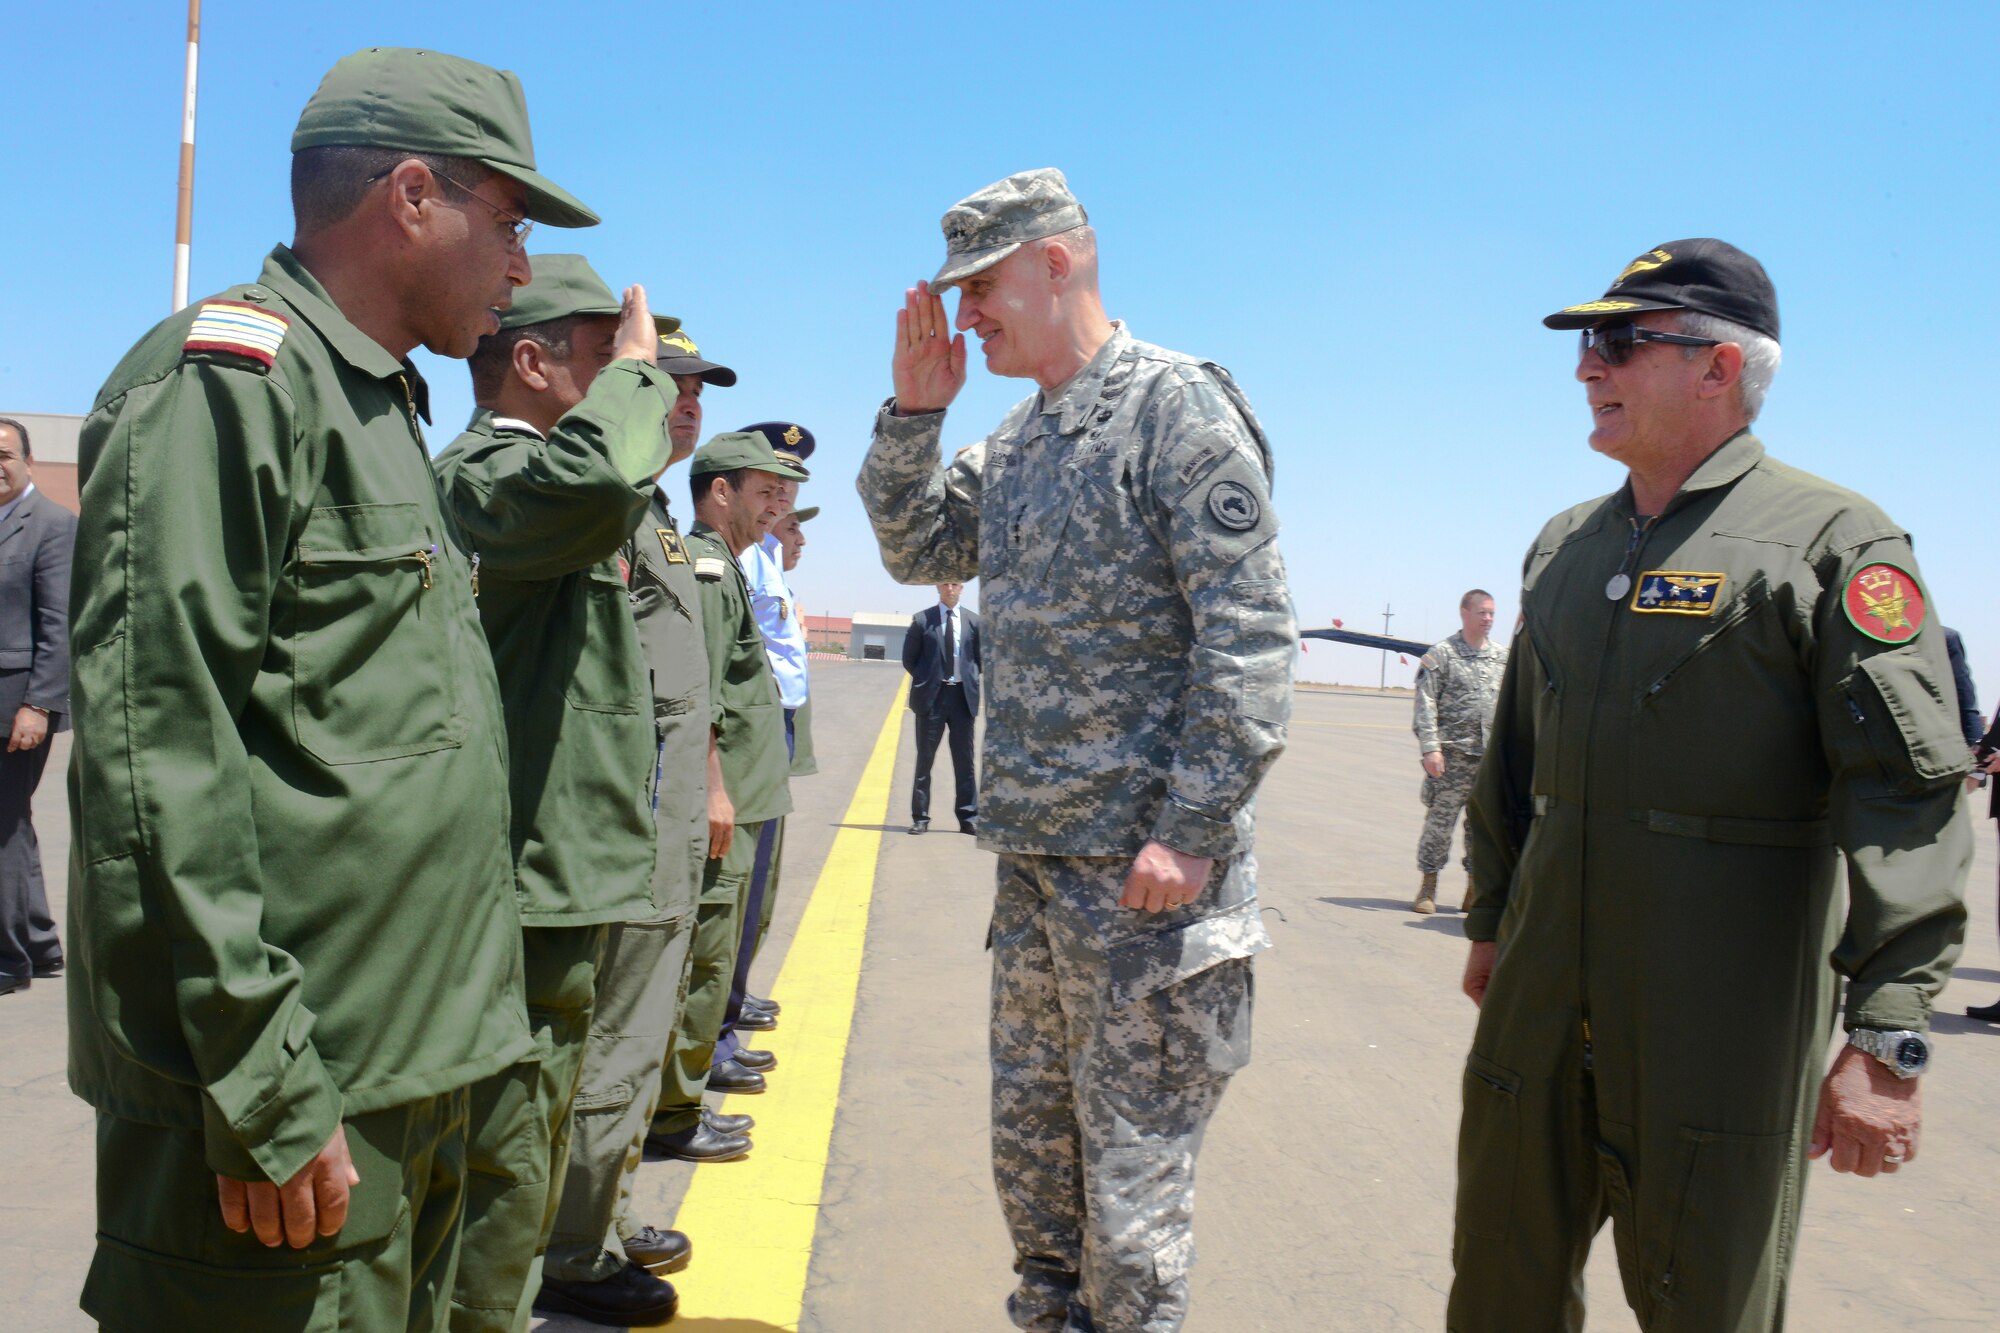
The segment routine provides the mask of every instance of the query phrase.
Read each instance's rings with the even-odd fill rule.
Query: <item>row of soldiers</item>
[[[112,1331],[313,1326],[520,1331],[535,1304],[617,1327],[668,1320],[692,1243],[638,1215],[632,1183],[643,1154],[721,1161],[749,1151],[750,1118],[711,1111],[705,1091],[759,1091],[774,1060],[738,1035],[775,1027],[779,1006],[747,992],[749,964],[770,923],[792,772],[811,771],[803,634],[784,577],[804,545],[795,499],[813,440],[792,422],[699,438],[703,389],[736,382],[633,285],[618,297],[579,255],[526,256],[532,225],[591,226],[597,216],[537,170],[516,77],[438,52],[373,48],[338,62],[305,108],[293,139],[294,243],[272,250],[261,275],[156,326],[110,375],[84,428],[73,622],[71,1085],[98,1109],[98,1246],[81,1303]],[[433,460],[422,435],[428,392],[408,355],[415,346],[469,360],[478,410],[466,431]],[[688,460],[693,524],[682,529],[662,478]]]

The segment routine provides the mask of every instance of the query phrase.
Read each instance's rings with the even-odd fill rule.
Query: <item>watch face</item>
[[[1914,1037],[1906,1037],[1898,1042],[1895,1049],[1895,1060],[1900,1067],[1911,1070],[1921,1070],[1927,1062],[1928,1056],[1926,1045],[1921,1039]]]

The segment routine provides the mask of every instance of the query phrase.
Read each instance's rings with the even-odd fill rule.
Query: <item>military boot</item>
[[[1437,877],[1436,872],[1425,872],[1412,909],[1419,914],[1432,914],[1436,911]]]

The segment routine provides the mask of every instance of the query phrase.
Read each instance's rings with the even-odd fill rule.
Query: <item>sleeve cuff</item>
[[[1185,802],[1170,793],[1156,819],[1150,836],[1155,841],[1187,855],[1218,859],[1238,854],[1243,848],[1234,820],[1218,818]]]
[[[211,1092],[202,1098],[206,1161],[217,1174],[244,1180],[266,1180],[282,1185],[308,1164],[329,1141],[342,1119],[343,1099],[323,1065],[315,1047],[308,1045],[290,1062],[279,1085],[265,1102],[244,1112],[233,1125]]]
[[[1871,986],[1864,983],[1850,983],[1847,994],[1845,1027],[1849,1030],[1860,1028],[1888,1031],[1905,1030],[1928,1032],[1932,1009],[1931,997],[1926,988],[1906,983],[1887,983]]]
[[[1463,929],[1465,937],[1472,942],[1491,942],[1496,940],[1501,920],[1504,913],[1504,906],[1492,906],[1476,903],[1467,910]]]

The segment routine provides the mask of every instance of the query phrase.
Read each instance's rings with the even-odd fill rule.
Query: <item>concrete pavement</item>
[[[1201,1165],[1200,1250],[1188,1333],[1441,1329],[1448,1282],[1459,1074],[1475,1011],[1456,991],[1465,948],[1456,914],[1421,919],[1408,912],[1421,811],[1407,700],[1301,692],[1291,747],[1264,792],[1258,841],[1264,901],[1277,948],[1259,960],[1256,1059],[1236,1080],[1211,1131]],[[943,823],[921,838],[905,835],[912,743],[906,724],[886,814],[860,986],[800,1327],[814,1333],[1003,1333],[1009,1254],[986,1164],[986,954],[982,951],[994,859]],[[2000,995],[1993,824],[1980,819],[1967,953],[1942,1003],[1921,1160],[1898,1176],[1865,1182],[1814,1168],[1792,1287],[1791,1328],[1814,1331],[1987,1328],[2000,1324],[2000,1271],[1988,1254],[2000,1179],[2000,1028],[1949,1016]],[[0,1000],[0,1139],[7,1163],[0,1195],[0,1329],[86,1329],[74,1302],[91,1246],[91,1115],[63,1086],[62,987],[46,984]],[[777,926],[757,982],[773,979],[901,676],[894,666],[857,663],[815,673],[820,775],[797,783]],[[1632,1328],[1605,1233],[1588,1272],[1592,1329]],[[56,897],[66,850],[58,753],[36,806]],[[649,1164],[640,1181],[649,1216],[671,1220],[691,1169]],[[706,1317],[677,1324],[702,1333],[768,1333],[774,1325]],[[738,1098],[728,1109],[782,1115],[783,1068],[765,1098]],[[1455,905],[1464,885],[1456,867],[1445,875],[1443,902]],[[695,1235],[697,1266],[728,1237]],[[589,1326],[550,1319],[550,1333]]]

